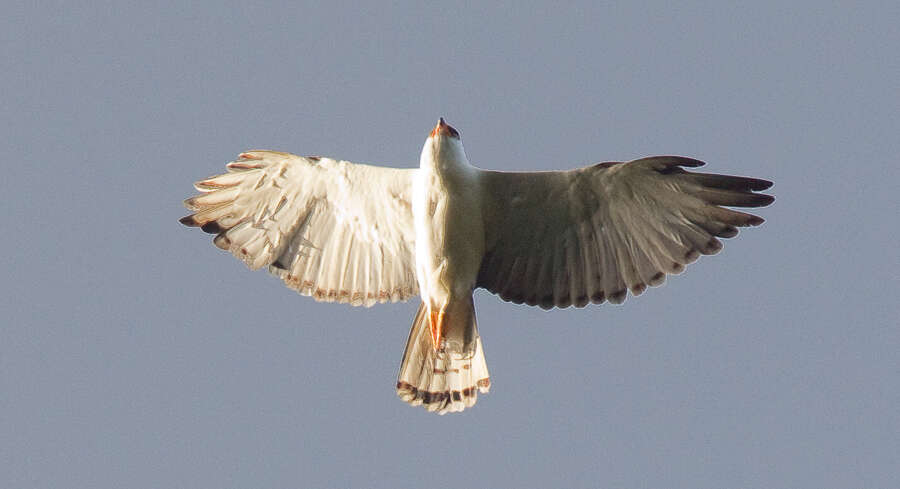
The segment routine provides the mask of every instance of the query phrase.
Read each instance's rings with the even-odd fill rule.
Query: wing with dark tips
[[[571,171],[514,173],[485,171],[483,175],[485,201],[483,206],[486,232],[486,252],[476,284],[499,295],[504,300],[549,308],[574,306],[581,307],[589,303],[623,303],[629,290],[635,295],[664,282],[666,274],[677,274],[702,254],[715,254],[723,248],[719,239],[737,236],[739,227],[760,225],[763,218],[724,207],[759,207],[769,205],[775,198],[758,192],[771,187],[771,182],[753,178],[691,172],[683,168],[703,166],[702,161],[674,156],[661,156],[641,159],[626,163],[603,163]]]

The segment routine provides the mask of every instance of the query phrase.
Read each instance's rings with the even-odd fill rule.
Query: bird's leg
[[[439,352],[441,344],[443,324],[445,312],[445,306],[436,311],[429,309],[430,315],[430,320],[431,336],[434,350]]]

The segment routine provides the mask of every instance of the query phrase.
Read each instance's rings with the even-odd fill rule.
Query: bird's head
[[[431,132],[429,136],[430,138],[443,137],[455,138],[455,139],[459,140],[460,138],[458,131],[446,123],[441,116],[437,124]]]
[[[439,169],[460,165],[468,166],[468,161],[458,131],[446,123],[443,118],[440,118],[437,124],[431,132],[425,142],[420,161],[420,166],[423,168],[429,167]]]

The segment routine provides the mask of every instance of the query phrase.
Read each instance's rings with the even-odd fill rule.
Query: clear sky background
[[[494,487],[887,488],[900,487],[900,308],[898,304],[898,156],[900,152],[900,2],[749,2],[746,7],[714,2],[535,4],[395,3],[336,6],[325,2],[272,4],[245,2],[156,5],[152,2],[6,2],[0,21],[0,144],[3,229],[0,357],[0,488]],[[471,162],[492,169],[561,169],[657,154],[679,154],[706,160],[708,171],[772,179],[777,202],[759,212],[768,222],[726,242],[725,250],[622,305],[548,312],[505,303],[481,290],[475,298],[494,389],[466,413],[440,417],[406,405],[394,395],[395,378],[416,303],[357,308],[313,302],[211,246],[209,236],[177,224],[193,181],[221,171],[243,149],[266,148],[394,166],[416,167],[422,143],[440,115],[460,130]]]

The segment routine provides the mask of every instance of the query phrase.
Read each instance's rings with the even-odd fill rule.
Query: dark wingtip
[[[765,190],[773,186],[774,182],[766,180],[758,179],[753,179],[751,189],[758,191]]]
[[[179,220],[180,223],[186,226],[192,227],[196,227],[198,224],[193,220],[194,215],[193,214],[184,217],[180,219]]]
[[[739,232],[736,227],[730,225],[726,225],[717,232],[716,236],[724,238],[731,238],[737,236]]]
[[[541,298],[539,302],[539,307],[545,310],[549,310],[553,308],[555,304],[554,298],[552,294],[548,294]]]
[[[678,166],[695,167],[700,167],[705,165],[706,163],[703,161],[691,158],[683,157],[674,157],[678,159],[677,164]]]
[[[674,170],[678,167],[689,167],[693,168],[703,166],[707,163],[700,160],[686,157],[670,155],[660,155],[647,157],[636,160],[633,162],[642,162],[649,163],[657,168],[662,167],[666,168],[670,172]]]
[[[760,207],[767,206],[774,202],[775,198],[774,196],[765,194],[758,194],[753,206]]]
[[[207,233],[212,234],[218,234],[224,230],[217,222],[213,221],[205,224],[201,226],[201,230]]]

